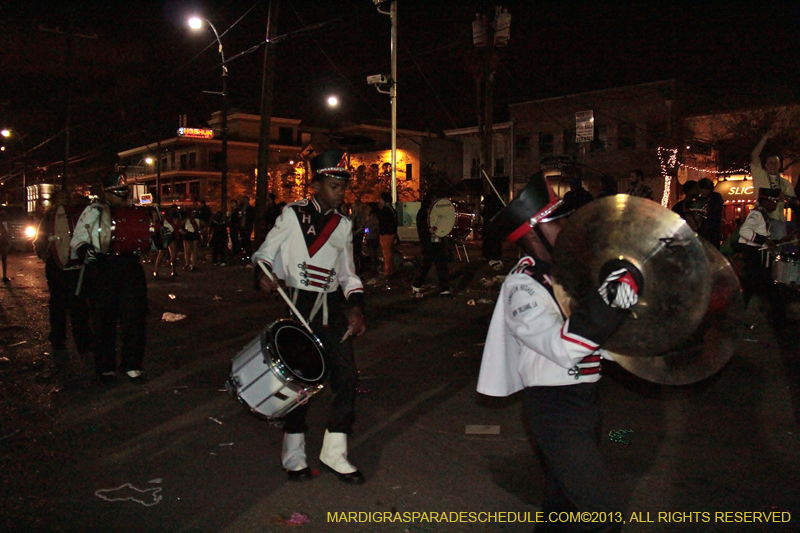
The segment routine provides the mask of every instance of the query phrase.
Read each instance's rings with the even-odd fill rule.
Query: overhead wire
[[[436,98],[437,101],[447,116],[454,128],[456,128],[457,124],[447,108],[444,104],[438,93],[431,84],[429,79],[418,63],[404,39],[401,36],[400,40],[409,56],[417,69]]]
[[[330,65],[334,68],[339,75],[350,87],[353,92],[360,101],[368,106],[377,117],[381,116],[380,112],[369,102],[360,95],[351,81],[341,70],[332,59],[325,49],[320,44],[317,39],[311,36],[311,38]],[[306,26],[305,22],[291,1],[289,1],[289,5],[302,25]]]

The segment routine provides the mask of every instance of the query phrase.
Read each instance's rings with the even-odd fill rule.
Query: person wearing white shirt
[[[785,237],[787,233],[786,218],[785,211],[786,207],[798,207],[798,201],[794,189],[790,181],[782,176],[780,171],[781,161],[779,157],[772,155],[767,158],[764,166],[762,167],[760,155],[767,141],[775,136],[775,131],[771,130],[764,134],[751,153],[750,171],[753,179],[753,187],[756,192],[763,188],[779,190],[776,206],[769,214],[770,221],[770,235],[773,240],[779,240]]]
[[[284,208],[264,242],[252,256],[254,266],[262,263],[278,278],[285,282],[296,307],[311,326],[325,348],[325,360],[333,398],[319,460],[342,481],[349,484],[363,484],[366,478],[348,459],[347,440],[354,424],[357,372],[351,337],[362,335],[366,330],[363,312],[363,285],[355,271],[352,247],[352,222],[339,211],[350,178],[345,151],[329,149],[311,160],[312,182],[315,194],[310,198],[291,203]],[[305,454],[306,413],[312,400],[289,411],[284,420],[284,436],[281,460],[290,481],[301,481],[313,479]],[[275,291],[275,283],[258,268],[259,286],[267,292]]]
[[[600,431],[599,382],[601,375],[601,359],[609,356],[601,347],[614,332],[637,302],[643,282],[638,269],[628,261],[612,260],[601,269],[599,290],[591,292],[580,306],[570,311],[562,309],[555,296],[551,267],[553,247],[565,217],[570,211],[555,197],[544,175],[537,173],[519,196],[493,219],[498,232],[517,244],[525,254],[504,280],[490,324],[483,353],[477,389],[481,394],[504,397],[523,390],[523,404],[532,435],[544,458],[546,479],[542,509],[546,518],[551,512],[574,511],[596,512],[620,518],[624,506],[598,447]],[[618,531],[622,524],[609,522],[591,525],[593,531]],[[567,524],[543,524],[544,528],[575,527]]]

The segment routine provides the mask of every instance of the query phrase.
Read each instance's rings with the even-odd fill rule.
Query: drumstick
[[[502,197],[495,187],[485,170],[482,169],[482,172],[485,177],[491,186],[493,190],[504,207],[506,206],[506,204]]]
[[[85,268],[86,264],[84,262],[81,266],[78,281],[76,286],[75,295],[75,296],[79,296],[81,289],[84,276]]]
[[[308,323],[296,308],[278,283],[272,272],[271,273],[264,262],[258,261],[259,265],[267,277],[275,286],[277,290],[286,303],[294,314],[311,335],[315,335],[315,334]]]
[[[790,241],[789,241],[782,243],[775,244],[775,248],[785,246],[791,244],[797,244],[798,242],[794,240]],[[765,246],[763,246],[758,250],[761,251],[769,249]]]
[[[81,266],[79,277],[76,287],[75,296],[79,296],[81,289],[85,271],[86,262],[84,261]],[[85,228],[88,232],[90,225],[86,223]]]

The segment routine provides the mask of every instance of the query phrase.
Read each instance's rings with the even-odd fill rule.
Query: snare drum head
[[[110,249],[112,233],[112,225],[110,207],[106,204],[102,204],[100,216],[99,231],[99,237],[100,251],[103,253],[109,253]]]
[[[320,382],[323,378],[325,373],[325,366],[322,343],[299,324],[289,319],[283,319],[272,324],[268,329],[265,338],[270,343],[269,350],[273,358],[277,357],[280,361],[273,361],[277,364],[281,362],[285,371],[292,377],[304,383],[313,384]]]
[[[448,236],[454,228],[456,221],[456,210],[452,202],[446,198],[442,198],[433,203],[430,208],[428,216],[428,221],[430,229],[435,236],[441,238]]]
[[[74,230],[74,225],[82,210],[78,208],[66,208],[63,206],[58,206],[55,211],[52,221],[51,234],[52,257],[58,266],[62,269],[70,265],[70,243]]]

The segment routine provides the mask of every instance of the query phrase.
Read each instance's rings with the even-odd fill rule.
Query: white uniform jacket
[[[287,286],[308,291],[330,293],[341,287],[348,301],[354,293],[363,293],[363,284],[356,274],[352,254],[352,224],[349,218],[334,210],[323,213],[319,204],[314,197],[289,204],[282,211],[264,242],[251,257],[255,266],[259,260],[265,262],[277,277],[285,281]]]
[[[70,242],[70,254],[72,259],[78,259],[77,249],[85,244],[89,244],[97,250],[101,250],[101,215],[104,209],[108,209],[106,204],[97,202],[86,207],[75,224],[73,235]]]
[[[504,397],[530,386],[559,386],[598,381],[600,377],[600,357],[610,358],[596,343],[569,331],[570,321],[565,318],[552,292],[552,281],[546,269],[540,267],[538,275],[535,259],[524,256],[506,278],[502,286],[490,324],[485,344],[477,387],[477,391],[485,395]]]
[[[793,187],[791,181],[780,175],[769,175],[759,162],[753,162],[750,166],[751,173],[753,180],[753,185],[754,195],[757,200],[759,188],[779,189],[786,197],[795,197],[796,195]],[[772,219],[784,221],[786,220],[785,210],[786,206],[782,200],[777,203],[776,209],[768,215]]]
[[[764,244],[769,235],[769,216],[764,208],[758,206],[751,210],[745,221],[740,228],[739,233],[739,243],[749,246],[758,247]]]

